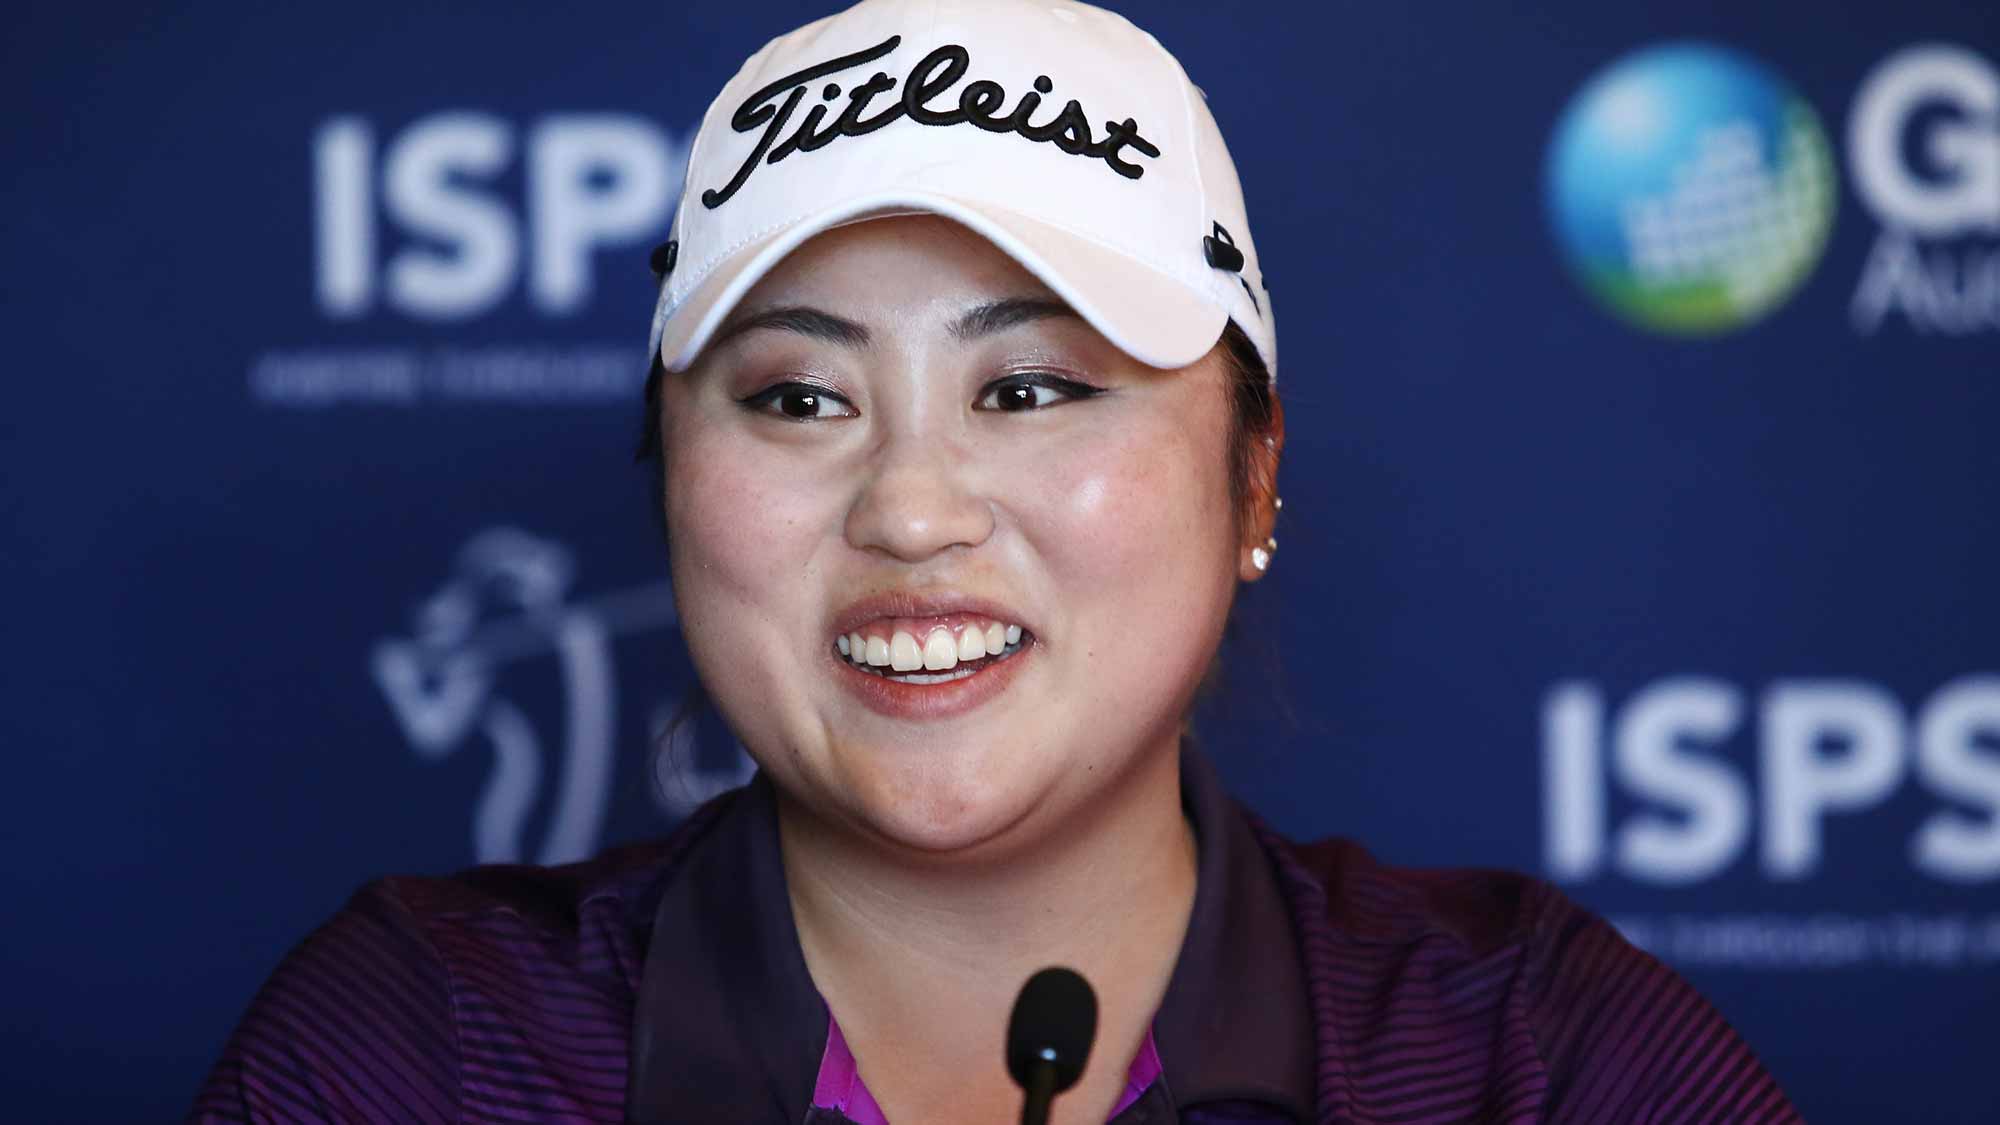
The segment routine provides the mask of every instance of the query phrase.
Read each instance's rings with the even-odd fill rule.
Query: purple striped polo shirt
[[[256,997],[199,1094],[191,1121],[431,1121],[852,1122],[858,1071],[841,1096],[833,1019],[805,971],[784,892],[769,783],[760,780],[706,805],[669,838],[560,868],[485,867],[448,878],[391,878],[370,885],[287,957]],[[1159,1069],[1114,1118],[1120,1124],[1276,1125],[1282,1122],[1797,1122],[1783,1093],[1712,1007],[1674,974],[1540,880],[1492,871],[1416,871],[1383,866],[1347,841],[1285,842],[1228,799],[1200,753],[1184,754],[1183,794],[1200,843],[1195,913],[1151,1037]]]
[[[861,1083],[859,1105],[816,1104],[815,1091],[839,1084],[840,1050],[829,1055],[831,1015],[809,976],[793,923],[779,850],[775,801],[768,782],[759,779],[688,850],[657,905],[637,1009],[632,1048],[632,1118],[637,1121],[858,1122],[873,1103]],[[1120,1063],[1147,1080],[1111,1120],[1117,1125],[1178,1120],[1285,1123],[1310,1120],[1315,1093],[1312,1019],[1302,954],[1276,868],[1202,756],[1191,751],[1182,758],[1183,803],[1197,834],[1197,884],[1188,930],[1151,1032],[1155,1073],[1145,1074],[1146,1052]]]

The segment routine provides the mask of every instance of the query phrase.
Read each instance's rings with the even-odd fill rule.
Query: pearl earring
[[[1270,553],[1262,546],[1252,548],[1251,555],[1251,562],[1258,571],[1262,572],[1268,569],[1271,559]]]

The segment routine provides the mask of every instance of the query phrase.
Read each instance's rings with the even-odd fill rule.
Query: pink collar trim
[[[860,1076],[857,1063],[846,1042],[837,1021],[829,1014],[828,1035],[813,1094],[813,1107],[837,1110],[857,1125],[890,1125],[886,1117]],[[1160,1077],[1162,1069],[1151,1028],[1129,1067],[1125,1091],[1111,1114],[1114,1118],[1134,1103]]]

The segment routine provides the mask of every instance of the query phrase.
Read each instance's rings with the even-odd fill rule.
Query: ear
[[[1278,507],[1277,472],[1285,440],[1285,425],[1282,403],[1274,392],[1271,403],[1271,425],[1266,434],[1252,437],[1249,458],[1247,486],[1243,499],[1244,509],[1239,515],[1238,523],[1245,537],[1239,547],[1239,578],[1247,583],[1264,577],[1275,549],[1272,545]],[[1258,567],[1255,560],[1261,555],[1268,566]]]

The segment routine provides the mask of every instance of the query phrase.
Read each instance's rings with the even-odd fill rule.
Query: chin
[[[873,762],[859,770],[863,782],[847,795],[848,812],[872,834],[898,847],[942,858],[1005,850],[1018,827],[1045,806],[1055,779],[1039,785],[1019,755],[997,750],[962,755],[956,764],[937,760],[899,763]]]

